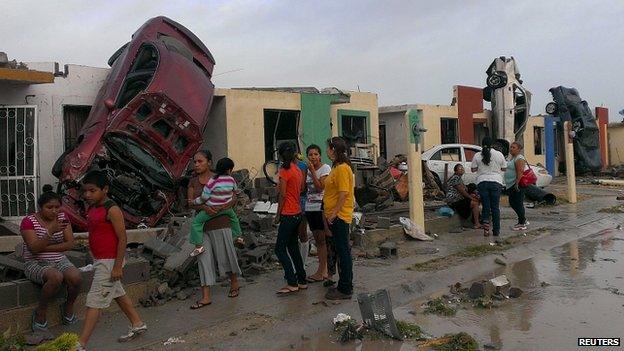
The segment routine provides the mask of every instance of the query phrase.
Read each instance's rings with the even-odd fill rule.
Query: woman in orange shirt
[[[325,181],[325,192],[323,198],[323,204],[324,212],[332,237],[331,241],[338,261],[339,280],[336,288],[330,288],[325,297],[332,300],[345,299],[351,299],[353,287],[353,273],[351,251],[349,243],[350,225],[352,218],[354,206],[354,176],[347,153],[347,145],[344,139],[336,137],[327,140],[327,155],[333,161],[332,169]]]
[[[299,248],[298,237],[298,229],[302,219],[302,211],[300,203],[300,195],[303,183],[303,174],[297,165],[295,157],[296,148],[294,144],[290,142],[285,142],[278,147],[278,151],[282,164],[279,173],[279,191],[278,210],[275,219],[275,223],[279,223],[277,240],[275,247],[275,253],[279,260],[284,270],[287,285],[277,291],[277,295],[286,295],[298,292],[301,289],[307,289],[306,273]]]

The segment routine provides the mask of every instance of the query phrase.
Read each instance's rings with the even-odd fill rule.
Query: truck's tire
[[[507,77],[506,73],[501,71],[497,71],[487,77],[486,81],[486,85],[492,89],[496,89],[504,87],[507,83]]]

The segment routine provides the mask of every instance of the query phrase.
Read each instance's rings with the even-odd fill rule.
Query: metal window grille
[[[37,194],[37,167],[36,106],[0,106],[0,216],[4,218],[19,217],[23,216],[34,211]]]

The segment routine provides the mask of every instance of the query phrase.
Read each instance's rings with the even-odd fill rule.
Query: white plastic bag
[[[415,239],[423,241],[430,241],[435,240],[426,234],[423,228],[416,224],[411,221],[411,219],[404,217],[400,217],[399,220],[404,229],[405,234]]]

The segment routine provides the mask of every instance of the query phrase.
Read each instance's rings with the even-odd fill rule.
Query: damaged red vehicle
[[[215,61],[206,46],[190,31],[178,23],[166,17],[156,17],[148,21],[132,36],[132,40],[115,52],[108,62],[111,70],[78,137],[75,147],[65,152],[54,165],[53,173],[60,181],[59,190],[63,197],[63,207],[76,229],[86,229],[85,205],[80,195],[80,180],[89,170],[102,170],[108,173],[110,184],[109,195],[123,210],[128,228],[142,224],[153,226],[169,211],[175,198],[177,184],[192,156],[200,147],[213,97],[214,87],[211,78]]]

